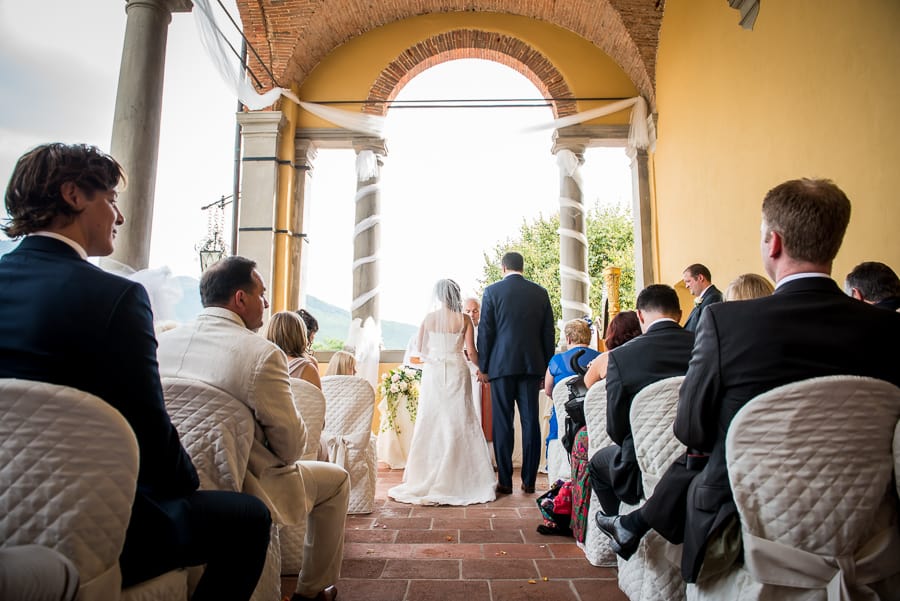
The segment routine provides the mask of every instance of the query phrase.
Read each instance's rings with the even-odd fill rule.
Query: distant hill
[[[308,296],[306,309],[317,319],[319,326],[315,347],[330,346],[327,341],[331,340],[344,341],[348,335],[351,319],[348,311],[327,303],[313,296]],[[385,320],[381,322],[382,336],[384,348],[390,350],[405,349],[410,338],[417,330],[418,326],[409,324]]]

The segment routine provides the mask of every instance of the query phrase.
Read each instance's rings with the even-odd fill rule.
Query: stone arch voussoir
[[[526,77],[540,90],[544,97],[557,99],[550,104],[556,118],[573,114],[577,111],[572,91],[555,65],[534,48],[519,39],[499,33],[480,30],[462,29],[438,34],[407,49],[385,67],[370,89],[364,112],[385,116],[388,106],[386,102],[394,99],[399,92],[412,78],[431,67],[447,61],[468,58],[475,58],[494,61],[511,68]]]

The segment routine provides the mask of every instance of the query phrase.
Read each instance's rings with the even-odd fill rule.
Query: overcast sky
[[[483,253],[518,231],[522,221],[558,212],[559,179],[549,131],[525,136],[518,133],[524,126],[553,120],[550,109],[497,110],[393,110],[388,113],[387,156],[382,174],[381,317],[415,324],[424,310],[434,281],[447,276],[458,280],[466,293],[474,291],[482,271]],[[5,184],[17,158],[32,146],[49,141],[88,142],[109,150],[119,66],[126,19],[124,2],[107,0],[44,0],[27,2],[0,0],[0,176]],[[169,30],[158,174],[150,267],[169,266],[175,274],[199,276],[196,246],[206,233],[206,216],[198,208],[232,192],[236,100],[233,92],[219,79],[199,41],[192,14],[174,14]],[[308,293],[345,308],[350,307],[355,166],[352,151],[320,151],[313,174],[309,239]],[[398,98],[539,98],[539,91],[524,77],[494,62],[467,60],[441,64],[420,74],[405,87]],[[586,201],[630,203],[630,171],[621,149],[594,149],[583,169]]]

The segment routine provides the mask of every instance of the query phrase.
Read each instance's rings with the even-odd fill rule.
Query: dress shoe
[[[640,536],[624,527],[621,523],[621,515],[616,515],[608,516],[599,511],[595,517],[596,524],[601,531],[610,538],[610,546],[615,553],[627,561],[638,548],[640,541]]]
[[[336,601],[337,597],[337,590],[335,586],[329,586],[321,591],[314,597],[307,597],[296,593],[291,597],[291,601]]]
[[[526,493],[530,494],[535,492],[535,488],[534,485],[529,486],[523,483],[521,486],[521,490],[525,492]]]
[[[495,490],[497,494],[503,495],[507,495],[512,494],[512,487],[503,485],[497,484]]]

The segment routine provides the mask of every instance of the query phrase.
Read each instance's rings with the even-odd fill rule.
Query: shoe
[[[495,490],[497,494],[503,495],[507,495],[512,494],[512,487],[503,485],[497,484]]]
[[[595,517],[595,522],[600,531],[610,538],[610,546],[615,553],[627,561],[635,552],[640,544],[640,536],[624,527],[621,523],[621,515],[616,515],[608,516],[599,511]]]
[[[332,585],[322,590],[314,597],[307,597],[296,593],[291,597],[291,601],[336,601],[337,597],[337,591],[336,587]]]
[[[529,486],[523,483],[521,486],[521,490],[525,492],[526,493],[530,494],[535,492],[535,488],[534,485]]]

